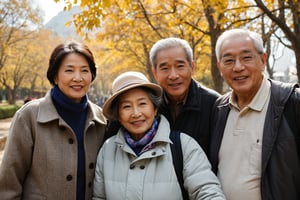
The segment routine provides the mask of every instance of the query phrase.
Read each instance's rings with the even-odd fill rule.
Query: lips
[[[239,81],[240,80],[244,80],[248,78],[248,76],[238,76],[240,77],[235,77],[232,79]]]
[[[143,124],[145,120],[139,120],[137,121],[131,122],[131,124],[135,126],[139,126]]]
[[[180,86],[181,86],[182,83],[169,83],[169,85],[168,83],[169,87],[176,88]]]
[[[79,85],[74,85],[70,87],[73,89],[78,90],[79,90],[83,88],[83,86]]]

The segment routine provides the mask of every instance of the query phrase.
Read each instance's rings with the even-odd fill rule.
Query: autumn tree
[[[295,51],[295,55],[298,50],[289,44],[293,40],[295,41],[293,37],[281,37],[280,29],[286,29],[287,33],[295,32],[294,36],[299,33],[299,2],[295,1],[277,1],[275,4],[274,1],[263,1],[256,0],[255,2],[247,1],[228,1],[222,3],[217,1],[212,2],[210,1],[203,1],[204,6],[204,10],[206,14],[210,32],[212,48],[213,50],[219,33],[221,33],[225,30],[238,27],[243,27],[257,32],[261,34],[263,39],[265,48],[268,55],[268,60],[273,62],[267,62],[266,67],[268,73],[271,78],[273,78],[273,74],[275,70],[275,64],[282,54],[284,52],[278,52],[280,44]],[[218,73],[214,67],[212,67],[212,73],[214,78],[219,79]],[[215,55],[212,58],[212,65],[216,64]],[[299,46],[299,36],[298,38],[298,42],[293,43]],[[296,8],[292,10],[292,12],[290,8]],[[278,23],[280,19],[282,23]],[[218,83],[216,79],[215,83]],[[219,88],[219,84],[216,88]],[[298,13],[295,11],[298,10]]]
[[[27,39],[32,37],[32,31],[28,31],[35,29],[41,25],[40,15],[38,14],[40,10],[35,9],[30,6],[31,4],[30,0],[0,0],[1,4],[0,9],[0,70],[5,66],[10,54],[10,50],[19,42]],[[25,29],[27,31],[21,31]]]
[[[27,43],[27,52],[26,65],[23,66],[30,74],[30,76],[25,76],[23,87],[28,91],[27,95],[34,98],[38,98],[44,96],[47,91],[51,86],[46,76],[47,70],[48,68],[50,55],[55,46],[62,42],[62,39],[55,35],[49,30],[40,29],[35,32],[35,39],[26,41]]]
[[[1,0],[0,13],[0,78],[2,83],[2,87],[6,90],[8,89],[7,86],[13,81],[15,81],[11,67],[12,65],[12,60],[15,59],[14,51],[16,46],[20,43],[28,39],[33,39],[34,37],[32,33],[34,32],[33,30],[37,28],[41,25],[41,22],[38,9],[32,9],[30,1],[26,0]],[[14,103],[13,96],[16,95],[10,92],[8,95],[11,103]],[[15,86],[9,91],[15,91],[17,86]],[[5,77],[11,77],[12,79],[8,81]]]
[[[130,69],[146,70],[151,79],[150,66],[148,58],[149,50],[154,42],[161,38],[172,36],[180,37],[187,40],[191,45],[194,51],[194,56],[197,68],[195,78],[221,92],[223,91],[223,81],[217,68],[217,64],[214,47],[218,36],[225,30],[237,27],[245,27],[263,34],[264,41],[268,42],[272,35],[276,33],[277,27],[267,19],[264,24],[260,20],[266,18],[264,12],[260,11],[254,2],[241,0],[233,1],[182,1],[178,0],[168,1],[149,1],[145,0],[125,1],[100,1],[90,0],[81,2],[82,12],[74,18],[74,22],[78,30],[85,30],[87,33],[98,28],[97,40],[107,42],[107,53],[114,57],[117,64],[111,62],[111,66],[117,66],[121,70],[126,70],[123,68],[131,62]],[[72,1],[68,0],[66,4],[69,9],[72,4]],[[266,46],[273,44],[266,42]],[[122,63],[126,60],[129,63]],[[122,56],[118,58],[115,56]],[[212,77],[208,79],[205,77]]]
[[[216,66],[216,59],[214,55],[214,46],[217,38],[226,25],[229,27],[228,21],[233,20],[233,15],[224,17],[223,13],[228,9],[228,3],[223,1],[208,2],[204,1],[181,1],[177,0],[171,1],[141,1],[137,0],[130,3],[126,1],[114,1],[102,2],[88,1],[81,3],[86,9],[74,18],[74,22],[79,31],[86,30],[91,31],[95,28],[100,28],[96,38],[99,42],[103,41],[107,42],[106,48],[112,57],[116,58],[114,61],[122,61],[122,63],[110,63],[112,67],[115,66],[121,70],[125,70],[124,66],[128,66],[148,74],[153,82],[154,81],[151,71],[151,65],[149,59],[149,51],[152,45],[159,39],[171,36],[179,37],[187,40],[193,49],[196,66],[196,73],[193,77],[208,86],[214,88],[218,91],[222,91],[223,82]],[[116,55],[121,56],[118,60]],[[239,19],[239,15],[234,17]],[[242,9],[246,10],[247,6]],[[111,69],[115,72],[117,70]],[[113,76],[117,74],[112,73]]]
[[[285,38],[280,37],[275,31],[274,36],[285,46],[293,50],[295,54],[298,80],[300,80],[300,36],[299,38],[300,30],[300,3],[298,0],[294,0],[284,1],[286,0],[269,1],[255,0],[256,4],[261,10],[266,15],[280,28],[285,35]]]
[[[21,86],[26,76],[31,76],[31,72],[27,70],[26,64],[28,54],[27,47],[27,45],[22,44],[27,40],[22,40],[22,42],[19,42],[15,44],[13,48],[10,49],[10,53],[12,56],[13,54],[15,59],[10,59],[8,58],[6,62],[4,67],[1,69],[0,74],[0,84],[3,85],[5,90],[7,94],[7,99],[9,104],[15,104],[16,102],[17,91]]]
[[[0,85],[2,85],[8,97],[7,99],[9,104],[15,104],[16,100],[20,97],[19,92],[22,88],[29,92],[27,95],[35,97],[41,97],[39,96],[34,96],[37,94],[44,95],[46,91],[50,88],[46,75],[47,70],[48,66],[48,62],[50,54],[53,48],[54,43],[59,43],[59,41],[51,32],[44,30],[39,30],[30,33],[34,39],[22,40],[15,44],[10,50],[10,54],[8,58],[5,66],[1,69],[0,74]],[[21,36],[25,33],[20,33]]]
[[[109,53],[113,59],[110,65],[112,72],[126,70],[129,66],[131,70],[137,70],[146,73],[153,80],[149,58],[149,51],[153,44],[159,39],[171,36],[183,38],[189,42],[194,52],[194,56],[197,68],[197,72],[194,77],[199,80],[206,80],[207,85],[212,82],[202,77],[209,77],[210,59],[209,43],[207,41],[209,38],[194,28],[187,24],[183,23],[182,19],[186,18],[200,26],[206,26],[203,22],[203,15],[196,15],[192,13],[201,13],[201,7],[199,3],[195,5],[195,2],[188,4],[184,2],[172,1],[159,2],[149,1],[133,1],[129,4],[125,1],[110,1],[110,4],[105,6],[105,14],[101,13],[100,3],[90,1],[89,4],[93,6],[83,11],[79,16],[75,17],[74,22],[79,30],[83,29],[92,31],[95,28],[99,28],[97,38],[98,42],[105,41],[105,45],[106,53]],[[97,20],[101,18],[103,19],[101,23]],[[112,73],[112,76],[116,76],[116,73]],[[96,12],[97,16],[92,17]],[[99,17],[99,13],[104,15]],[[92,9],[100,9],[96,11]]]

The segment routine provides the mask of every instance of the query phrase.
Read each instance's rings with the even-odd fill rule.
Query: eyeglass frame
[[[264,53],[258,52],[254,52],[249,51],[241,53],[237,56],[230,56],[232,55],[223,56],[220,61],[221,64],[224,69],[232,69],[236,64],[237,59],[239,60],[240,64],[245,65],[243,66],[248,66],[254,63],[256,57],[263,54]],[[226,61],[230,61],[233,63],[225,64],[224,63],[224,58],[227,59],[225,58],[229,59]],[[251,58],[246,58],[250,56],[251,54]],[[249,59],[251,60],[246,60]],[[231,59],[232,57],[232,61]]]

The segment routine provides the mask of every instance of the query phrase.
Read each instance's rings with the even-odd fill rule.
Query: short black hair
[[[49,61],[49,66],[47,72],[47,77],[49,81],[52,85],[55,85],[55,80],[54,82],[55,77],[57,74],[60,66],[64,58],[68,55],[72,53],[76,53],[81,55],[84,56],[88,63],[92,74],[92,82],[96,77],[96,65],[94,59],[94,57],[91,51],[88,47],[88,46],[78,42],[74,41],[70,41],[65,44],[60,44],[56,46],[56,47],[51,54]]]

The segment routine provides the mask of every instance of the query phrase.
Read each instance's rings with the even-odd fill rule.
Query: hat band
[[[128,84],[120,88],[117,89],[119,90],[117,90],[113,93],[120,92],[118,91],[122,90],[127,87],[134,85],[141,84],[145,84],[143,83],[131,83],[129,84]]]

